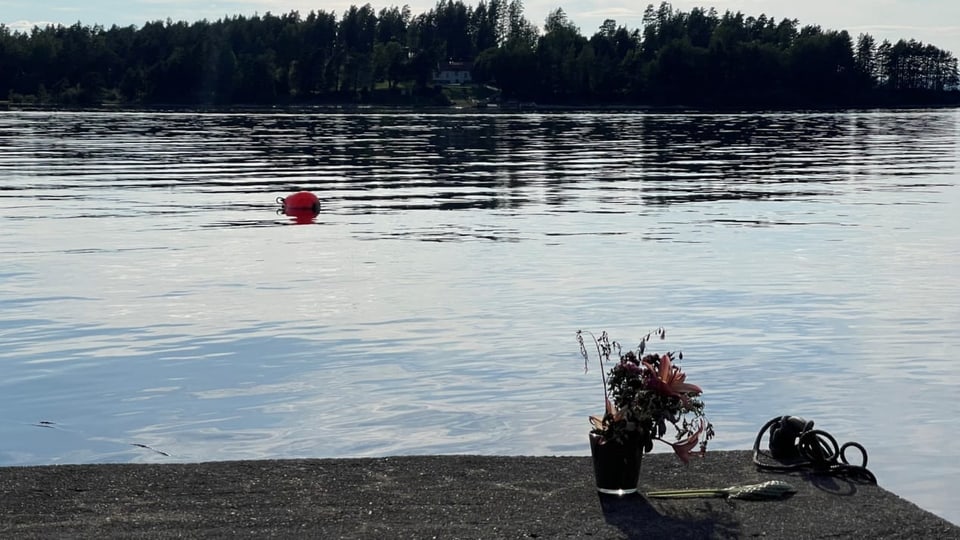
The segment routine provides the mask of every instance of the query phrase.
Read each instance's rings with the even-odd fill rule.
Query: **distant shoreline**
[[[694,114],[698,113],[761,112],[835,112],[865,110],[915,110],[960,108],[960,103],[910,103],[815,106],[726,106],[722,107],[671,105],[553,104],[522,103],[514,105],[487,107],[475,107],[452,105],[443,106],[439,105],[360,104],[352,103],[315,105],[297,104],[255,105],[222,105],[214,106],[171,104],[137,105],[104,104],[95,106],[67,106],[60,104],[23,104],[0,100],[0,111],[17,112],[152,112],[226,114],[232,113],[253,114],[282,113],[367,113],[390,112],[430,112],[476,114],[557,113],[598,112],[619,113],[623,112],[634,113],[640,112],[659,113],[669,112]]]

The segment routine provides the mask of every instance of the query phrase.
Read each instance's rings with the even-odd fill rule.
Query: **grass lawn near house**
[[[442,92],[453,105],[459,107],[474,107],[480,102],[485,102],[493,96],[498,93],[497,89],[489,86],[477,84],[456,84],[442,86]]]

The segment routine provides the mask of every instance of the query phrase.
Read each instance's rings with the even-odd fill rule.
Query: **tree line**
[[[168,104],[192,105],[443,102],[444,97],[432,80],[440,62],[459,61],[472,65],[473,82],[498,88],[501,99],[556,104],[676,105],[707,106],[830,106],[960,102],[957,59],[950,52],[914,40],[879,43],[867,33],[854,39],[845,31],[826,30],[814,25],[800,26],[796,19],[780,19],[712,9],[675,10],[668,2],[647,6],[640,29],[631,29],[609,20],[587,38],[559,7],[548,15],[541,29],[525,18],[522,0],[482,0],[474,7],[457,0],[440,0],[432,10],[414,16],[408,6],[376,10],[369,4],[351,7],[338,16],[328,11],[226,17],[213,22],[153,21],[141,26],[50,26],[15,32],[0,24],[0,95],[18,103],[94,105],[106,102],[133,105]]]

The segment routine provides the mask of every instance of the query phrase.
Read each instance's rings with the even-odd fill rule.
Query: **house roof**
[[[438,66],[438,71],[470,71],[472,67],[472,63],[468,62],[441,62]]]

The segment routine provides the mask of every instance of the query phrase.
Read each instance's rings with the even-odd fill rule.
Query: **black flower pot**
[[[598,434],[590,433],[590,443],[597,489],[601,494],[624,495],[635,493],[638,485],[643,453],[643,444],[623,444],[612,441],[606,441]]]

